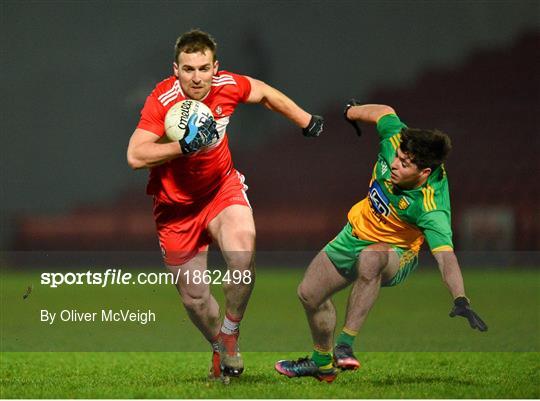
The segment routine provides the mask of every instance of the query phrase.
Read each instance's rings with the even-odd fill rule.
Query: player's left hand
[[[193,132],[181,139],[179,141],[183,154],[189,154],[197,151],[211,144],[215,140],[219,139],[219,134],[215,120],[212,118],[210,119],[206,119],[204,123],[198,127],[187,122]]]
[[[462,296],[455,299],[453,308],[449,314],[450,317],[461,316],[467,318],[471,327],[480,331],[487,331],[488,328],[484,321],[480,318],[478,314],[473,311],[470,307],[469,300],[465,297]]]
[[[302,130],[303,135],[307,137],[317,137],[323,132],[324,118],[321,116],[316,115],[312,115],[309,124],[304,128]]]

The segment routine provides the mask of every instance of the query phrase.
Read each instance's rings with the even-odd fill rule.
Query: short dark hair
[[[202,52],[203,53],[207,50],[213,51],[213,61],[216,61],[217,55],[216,56],[217,44],[211,35],[199,29],[192,29],[178,37],[175,44],[175,62],[178,62],[178,58],[181,52],[190,53]]]
[[[420,170],[429,168],[433,171],[445,161],[452,147],[450,137],[446,134],[438,130],[430,130],[411,128],[404,128],[401,132],[401,139],[400,148]]]

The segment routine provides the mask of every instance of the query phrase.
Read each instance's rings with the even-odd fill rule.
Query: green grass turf
[[[2,353],[1,398],[539,398],[539,353],[367,353],[360,355],[363,365],[360,371],[341,373],[333,384],[321,383],[312,378],[289,379],[276,373],[273,368],[274,361],[284,357],[298,357],[297,354],[263,353],[245,353],[246,370],[243,376],[227,385],[217,382],[208,382],[205,378],[209,361],[209,353]]]

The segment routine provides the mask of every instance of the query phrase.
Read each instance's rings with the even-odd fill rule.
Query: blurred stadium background
[[[325,135],[315,140],[306,139],[283,119],[259,106],[242,106],[234,117],[229,131],[235,166],[246,175],[258,231],[258,249],[265,251],[286,250],[317,250],[341,229],[350,205],[364,197],[378,145],[372,127],[364,127],[365,135],[359,140],[342,120],[341,110],[345,101],[353,96],[362,102],[391,104],[410,126],[442,129],[450,134],[455,148],[447,165],[450,178],[456,248],[465,251],[538,251],[540,247],[540,190],[538,185],[540,140],[540,6],[537,1],[457,2],[310,2],[193,1],[183,2],[55,2],[3,1],[1,5],[2,86],[1,207],[1,248],[5,251],[155,251],[159,257],[151,211],[151,199],[145,195],[146,171],[131,172],[125,160],[125,150],[144,101],[154,84],[170,74],[174,41],[179,34],[195,26],[208,31],[218,40],[221,68],[257,77],[283,90],[308,111],[326,116]]]
[[[266,397],[307,398],[538,398],[540,224],[540,132],[540,3],[536,1],[229,1],[54,1],[2,0],[0,4],[1,88],[0,215],[0,398],[179,398]],[[126,148],[147,93],[171,72],[173,44],[178,35],[194,26],[208,31],[218,40],[221,68],[259,78],[282,90],[306,109],[326,117],[325,134],[309,140],[282,118],[258,106],[240,106],[230,126],[230,145],[237,168],[246,175],[257,228],[259,278],[243,326],[242,350],[247,352],[248,371],[233,390],[202,385],[208,358],[208,345],[189,321],[172,286],[65,286],[55,289],[39,284],[39,273],[47,269],[117,267],[162,271],[149,197],[145,195],[147,171],[130,171],[125,159]],[[467,290],[490,329],[482,334],[471,331],[465,321],[446,317],[451,303],[436,269],[426,269],[395,290],[383,291],[356,345],[365,363],[361,375],[343,375],[332,388],[279,380],[271,366],[277,358],[301,356],[311,341],[295,291],[302,269],[269,269],[265,267],[304,267],[309,258],[343,227],[349,207],[365,196],[378,145],[373,127],[366,127],[359,140],[342,118],[342,106],[351,96],[363,102],[391,104],[409,126],[438,128],[452,135],[454,149],[447,164],[451,186],[454,238],[465,273]],[[159,325],[43,324],[37,318],[42,309],[91,311],[103,308],[152,309],[159,313]],[[343,291],[335,297],[341,323],[347,294]],[[10,351],[100,351],[96,353]],[[153,353],[106,352],[102,351],[160,351]],[[220,287],[212,286],[216,296],[222,301]],[[434,261],[423,257],[420,269]],[[40,269],[20,269],[27,264]],[[161,351],[205,351],[191,353]]]

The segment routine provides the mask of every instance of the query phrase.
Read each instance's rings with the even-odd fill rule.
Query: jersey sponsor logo
[[[384,193],[380,185],[377,181],[374,181],[372,185],[369,190],[369,194],[370,204],[377,215],[384,216],[386,217],[390,215],[390,208],[389,204],[390,204],[389,200]]]
[[[404,197],[403,197],[399,200],[398,205],[398,206],[400,210],[404,210],[408,208],[410,204],[410,202]]]

